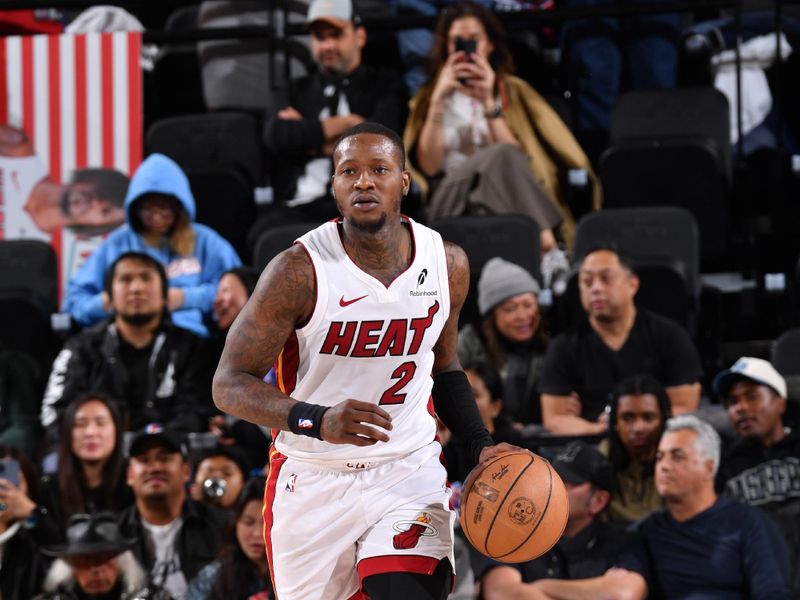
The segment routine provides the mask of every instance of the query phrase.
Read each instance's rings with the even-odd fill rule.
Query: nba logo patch
[[[312,429],[314,425],[313,420],[311,419],[306,418],[302,418],[298,420],[298,427],[301,429]]]
[[[295,490],[295,486],[297,478],[297,474],[290,474],[285,487],[285,491],[288,492],[294,492]]]

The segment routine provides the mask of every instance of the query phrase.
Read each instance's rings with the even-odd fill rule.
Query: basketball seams
[[[506,500],[516,484],[534,462],[534,456],[528,456],[529,460],[528,464],[522,469],[512,483],[508,487],[506,492],[502,499],[498,504],[498,509],[495,513],[487,529],[483,546],[488,554],[488,541],[493,529],[496,520],[505,506]],[[511,553],[507,553],[500,556],[506,556]],[[500,557],[492,557],[496,559]]]
[[[528,535],[517,547],[510,551],[494,558],[499,559],[512,554],[524,546],[537,530],[541,524],[546,514],[552,497],[553,487],[553,471],[549,461],[545,461],[549,478],[549,484],[547,498],[544,508],[540,512],[539,519]]]
[[[471,495],[469,492],[485,470],[499,461],[507,457],[507,455],[500,455],[485,464],[478,474],[470,481],[470,476],[467,477],[467,482],[469,482],[469,486],[462,490],[462,497],[464,503],[460,510],[460,514],[471,514],[467,509],[470,501]],[[469,532],[470,526],[469,519],[462,519],[462,528],[469,539],[473,539]],[[484,550],[488,550],[485,543],[484,545]],[[533,458],[531,457],[531,462],[528,466],[532,463]],[[478,465],[474,468],[476,469],[481,465]],[[491,531],[491,526],[488,530]]]

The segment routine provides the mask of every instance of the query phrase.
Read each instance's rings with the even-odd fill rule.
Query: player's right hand
[[[335,444],[350,444],[358,446],[370,446],[380,442],[388,442],[390,438],[385,431],[392,430],[391,417],[385,410],[374,404],[353,399],[349,399],[334,406],[325,412],[320,428],[320,435],[323,440]]]

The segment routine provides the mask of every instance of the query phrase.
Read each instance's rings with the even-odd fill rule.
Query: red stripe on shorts
[[[276,450],[273,445],[270,451],[269,464],[269,474],[265,489],[263,513],[263,533],[270,570],[270,575],[277,600],[277,588],[275,585],[275,576],[273,564],[273,553],[271,541],[271,531],[274,520],[273,515],[273,505],[276,495],[276,488],[277,482],[281,469],[287,458]]]

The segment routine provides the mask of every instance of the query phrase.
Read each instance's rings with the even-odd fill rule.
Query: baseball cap
[[[611,492],[616,489],[616,482],[613,467],[606,457],[593,446],[581,441],[576,441],[570,443],[557,453],[550,463],[565,483],[580,484],[589,482],[601,489]]]
[[[185,457],[187,454],[187,450],[181,435],[174,431],[165,428],[161,425],[157,423],[149,423],[141,430],[135,434],[130,443],[128,455],[132,457],[140,455],[152,444],[159,444],[181,454]]]
[[[727,395],[729,389],[737,380],[747,379],[759,384],[768,386],[783,398],[787,398],[787,385],[785,380],[767,360],[751,357],[741,357],[728,369],[724,370],[717,374],[713,381],[712,386],[716,393],[723,397]]]
[[[349,23],[353,23],[358,22],[358,18],[354,11],[353,5],[351,0],[313,0],[310,5],[308,10],[306,22],[306,27],[311,26],[314,22],[323,21],[328,23],[339,29],[343,29]]]

